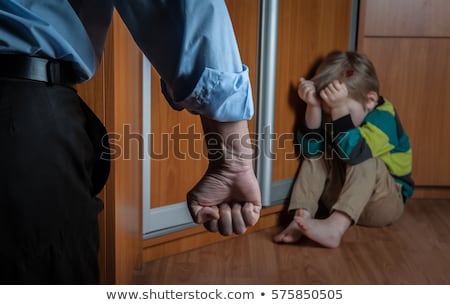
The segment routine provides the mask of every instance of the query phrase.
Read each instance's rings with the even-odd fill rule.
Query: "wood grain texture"
[[[363,0],[365,9],[362,14],[365,16],[365,36],[412,37],[450,37],[450,23],[448,18],[448,14],[450,10],[450,2],[447,0]]]
[[[272,243],[271,238],[280,228],[273,228],[214,244],[210,246],[146,263],[142,271],[135,273],[133,284],[170,285],[178,284],[193,285],[216,284],[274,285],[287,284],[295,285],[322,284],[338,285],[343,284],[450,284],[450,237],[449,233],[450,200],[413,200],[406,205],[404,214],[397,224],[384,228],[371,228],[356,226],[350,228],[344,237],[342,245],[337,249],[326,249],[306,240],[294,245],[280,245]]]
[[[115,283],[120,284],[129,282],[132,271],[140,266],[142,259],[142,170],[142,165],[139,156],[139,147],[132,146],[130,150],[129,158],[125,155],[115,161],[114,173],[115,181],[115,244],[116,271]],[[114,45],[114,128],[114,132],[123,134],[124,126],[130,126],[130,132],[141,134],[142,98],[141,91],[142,59],[141,54],[130,34],[118,15],[115,12],[113,21]],[[126,143],[124,134],[124,149],[134,144]]]
[[[404,127],[409,134],[413,151],[413,176],[417,184],[423,186],[450,186],[450,143],[449,139],[450,129],[450,121],[447,116],[450,112],[450,39],[416,38],[365,38],[365,52],[372,60],[376,67],[381,85],[381,94],[391,101],[397,108]]]
[[[297,86],[300,76],[309,76],[319,60],[330,51],[336,49],[347,50],[349,46],[350,25],[351,17],[351,0],[328,1],[324,0],[281,0],[279,4],[279,24],[277,58],[277,75],[275,105],[275,123],[274,130],[276,134],[274,142],[273,181],[285,179],[294,177],[299,165],[293,145],[294,132],[298,128],[299,120],[303,119],[302,109],[303,105],[297,95]]]
[[[450,199],[450,187],[446,186],[447,187],[422,187],[420,186],[415,188],[412,198],[417,199]]]

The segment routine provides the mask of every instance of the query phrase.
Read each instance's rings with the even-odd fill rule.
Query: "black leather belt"
[[[0,54],[0,77],[9,78],[13,78],[29,80],[44,82],[50,85],[54,84],[58,85],[73,86],[76,82],[75,74],[70,64],[66,62],[36,57],[18,55]]]

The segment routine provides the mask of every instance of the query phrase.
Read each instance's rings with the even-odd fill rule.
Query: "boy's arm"
[[[321,107],[311,106],[313,105],[308,104],[306,109],[305,116],[305,120],[297,134],[297,139],[302,149],[302,153],[304,157],[312,158],[316,157],[320,157],[324,150],[324,138],[323,131],[321,127],[322,123],[322,111]]]
[[[306,80],[302,77],[299,81],[298,88],[298,96],[307,104],[306,108],[305,117],[300,129],[297,134],[297,139],[302,148],[303,155],[307,157],[315,157],[323,151],[324,143],[324,139],[321,128],[322,122],[322,109],[320,101],[317,97],[314,83],[310,80]]]
[[[322,124],[322,110],[320,106],[314,106],[310,104],[307,104],[305,115],[305,127],[310,130],[315,130],[320,129],[320,128]]]
[[[315,86],[313,82],[305,79],[302,76],[299,80],[297,92],[300,99],[304,101],[307,105],[306,109],[305,118],[305,127],[310,130],[315,130],[320,128],[322,123],[322,110],[321,103],[317,96]]]

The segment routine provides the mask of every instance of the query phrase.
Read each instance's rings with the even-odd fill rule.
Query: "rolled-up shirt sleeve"
[[[223,0],[174,0],[170,1],[156,0],[115,0],[115,5],[134,38],[141,49],[161,76],[162,92],[172,107],[177,110],[186,109],[191,112],[219,121],[231,121],[248,120],[253,116],[253,100],[248,68],[242,63],[234,32],[226,6]]]

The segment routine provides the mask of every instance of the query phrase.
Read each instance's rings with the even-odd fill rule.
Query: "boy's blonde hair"
[[[350,98],[354,99],[364,105],[367,103],[367,95],[371,90],[379,95],[379,84],[375,69],[372,63],[365,55],[354,52],[333,51],[326,56],[319,66],[314,77],[311,79],[315,83],[317,94],[336,79],[346,84]]]

